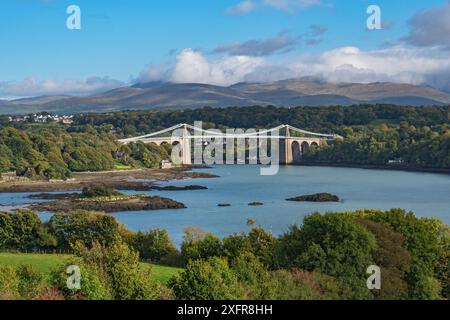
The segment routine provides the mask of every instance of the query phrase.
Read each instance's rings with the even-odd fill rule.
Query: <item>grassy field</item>
[[[0,253],[0,265],[14,266],[14,267],[22,265],[32,265],[38,270],[48,276],[52,270],[64,264],[64,261],[70,257],[69,255],[29,254]],[[171,267],[157,265],[146,263],[142,263],[142,267],[151,269],[152,279],[157,282],[164,284],[173,276],[182,271],[182,269]]]

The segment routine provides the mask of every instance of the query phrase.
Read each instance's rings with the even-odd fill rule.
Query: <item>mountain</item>
[[[23,114],[43,111],[69,114],[87,112],[100,112],[124,110],[147,110],[167,108],[194,108],[207,106],[216,107],[260,105],[292,106],[305,105],[309,106],[336,105],[349,105],[363,103],[386,103],[417,106],[428,105],[443,105],[450,104],[450,94],[430,87],[405,84],[385,83],[330,83],[308,79],[295,79],[266,83],[240,83],[227,87],[203,84],[180,84],[156,82],[137,84],[108,91],[103,93],[85,97],[53,96],[46,96],[8,101],[0,100],[0,114]]]

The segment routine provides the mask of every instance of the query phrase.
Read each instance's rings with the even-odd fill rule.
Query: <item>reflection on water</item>
[[[222,177],[217,179],[197,179],[193,181],[181,181],[166,183],[166,185],[181,185],[198,184],[208,186],[208,190],[169,192],[150,192],[154,194],[169,197],[186,204],[188,208],[181,210],[171,210],[117,213],[113,215],[133,230],[147,230],[151,228],[166,228],[177,243],[181,242],[183,230],[186,226],[196,226],[220,236],[225,236],[235,232],[248,231],[250,227],[246,226],[247,218],[253,218],[257,224],[278,234],[287,230],[288,226],[295,223],[300,224],[305,215],[314,212],[340,211],[367,208],[385,209],[402,208],[413,211],[419,216],[437,217],[450,224],[450,175],[342,168],[308,167],[282,167],[279,174],[275,176],[259,176],[259,166],[219,166],[212,169],[207,170]],[[284,201],[286,198],[319,192],[328,192],[338,195],[343,201],[339,203],[300,203]],[[16,205],[35,201],[26,198],[27,193],[19,194],[0,194],[0,205]],[[265,206],[251,207],[247,204],[256,201],[263,202]],[[218,207],[218,203],[230,203],[232,207]],[[47,213],[43,218],[49,218]]]

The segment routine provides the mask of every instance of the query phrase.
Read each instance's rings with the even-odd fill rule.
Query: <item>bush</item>
[[[111,290],[106,276],[95,266],[79,259],[73,259],[67,263],[63,269],[59,269],[54,271],[51,276],[51,284],[63,295],[65,299],[72,300],[111,300],[112,298]],[[72,265],[77,265],[80,269],[81,275],[80,290],[70,290],[67,286],[67,280],[69,276],[66,272],[67,268]]]
[[[181,253],[186,264],[189,260],[206,259],[212,257],[219,257],[223,255],[223,248],[222,241],[217,237],[211,234],[206,234],[201,230],[194,228],[185,228],[185,234],[181,248]]]
[[[329,275],[337,278],[346,292],[345,298],[354,299],[365,299],[371,296],[366,286],[366,269],[373,264],[372,254],[377,246],[374,236],[363,227],[359,225],[351,219],[333,214],[327,214],[323,216],[318,213],[305,218],[303,227],[293,226],[281,239],[281,263],[286,267],[297,268],[309,271],[313,271]]]
[[[123,194],[117,191],[113,188],[105,185],[96,185],[98,186],[83,187],[81,196],[84,198],[90,198],[105,197],[109,197],[122,195]]]
[[[408,286],[408,299],[438,299],[441,297],[437,277],[436,268],[439,264],[440,259],[445,255],[444,239],[440,238],[439,232],[437,232],[435,221],[428,219],[420,219],[414,216],[412,212],[407,213],[406,211],[399,209],[395,209],[385,212],[374,211],[364,212],[372,221],[383,221],[389,224],[393,229],[404,237],[405,241],[405,246],[411,254],[411,266],[406,275],[406,279]]]
[[[44,282],[44,278],[43,274],[36,270],[30,265],[25,265],[17,268],[17,274],[19,281],[19,285],[18,290],[20,295],[22,299],[28,300],[32,300],[37,299],[41,292],[43,288]]]
[[[6,266],[0,266],[0,300],[11,300],[18,299],[20,295],[19,294],[19,280],[17,276],[16,270],[12,267]]]
[[[83,273],[90,277],[82,288],[80,292],[72,292],[71,295],[81,294],[87,299],[93,299],[95,300],[111,298],[117,300],[148,300],[155,299],[160,292],[159,287],[151,283],[150,278],[150,273],[142,269],[139,263],[138,254],[123,243],[117,242],[112,247],[105,247],[96,242],[89,248],[85,247],[80,241],[74,248],[76,255],[81,258],[78,262]],[[59,288],[61,289],[61,282],[59,282]]]
[[[249,252],[245,252],[233,260],[232,265],[232,269],[236,274],[239,281],[243,286],[245,294],[245,299],[254,300],[266,300],[275,298],[275,287],[272,280],[272,275],[256,256]]]
[[[405,242],[403,236],[395,231],[386,222],[375,222],[364,219],[358,219],[358,223],[364,227],[375,236],[377,243],[377,247],[373,256],[375,264],[381,268],[382,272],[382,283],[381,290],[372,291],[377,299],[392,300],[405,299],[408,295],[408,287],[406,281],[406,273],[410,270],[411,262],[411,255],[408,250],[404,247]]]
[[[188,264],[184,272],[170,280],[169,285],[173,290],[177,298],[181,300],[234,300],[243,298],[243,292],[239,285],[238,280],[235,274],[229,267],[226,260],[214,257],[207,260],[191,260]]]
[[[176,248],[171,239],[167,231],[160,229],[154,229],[146,233],[142,232],[138,232],[133,238],[132,243],[133,248],[138,251],[141,259],[147,260],[155,262],[160,262],[164,258],[172,255],[176,253]]]
[[[100,213],[86,211],[80,210],[67,213],[58,213],[51,217],[49,224],[50,229],[55,236],[57,237],[59,245],[63,248],[70,248],[73,243],[81,241],[86,246],[90,246],[93,242],[97,242],[105,246],[110,246],[121,240],[121,227],[114,217]]]

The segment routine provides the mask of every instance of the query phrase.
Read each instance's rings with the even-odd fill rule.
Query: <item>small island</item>
[[[297,197],[286,199],[287,201],[302,202],[339,202],[340,200],[338,196],[330,194],[331,193],[318,193],[316,194],[299,196]]]
[[[77,193],[61,194],[50,194],[46,193],[30,196],[30,198],[37,198],[47,200],[56,200],[54,201],[39,203],[35,203],[28,206],[29,209],[37,211],[57,212],[64,211],[78,210],[99,211],[108,213],[130,211],[158,210],[165,209],[182,209],[187,207],[185,205],[174,200],[157,196],[137,195],[127,195],[106,186],[93,186],[84,188],[81,194]]]
[[[249,206],[262,206],[265,204],[261,202],[252,202],[247,205]]]
[[[231,207],[231,204],[221,203],[222,204],[218,204],[218,207]]]

